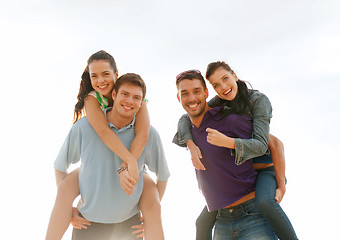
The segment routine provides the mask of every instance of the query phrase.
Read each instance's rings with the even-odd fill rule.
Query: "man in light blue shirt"
[[[131,226],[139,224],[139,211],[138,204],[143,188],[143,173],[144,165],[147,165],[150,170],[156,173],[158,189],[161,186],[160,192],[164,192],[167,180],[170,175],[169,172],[160,138],[156,130],[152,127],[150,127],[149,139],[143,152],[137,161],[139,172],[139,181],[136,183],[134,192],[131,196],[124,192],[120,184],[120,180],[117,172],[123,161],[105,145],[98,136],[85,117],[75,123],[69,133],[64,143],[54,164],[57,171],[65,174],[70,165],[81,160],[81,164],[79,172],[79,183],[81,199],[78,205],[78,209],[83,217],[92,222],[91,226],[86,229],[78,230],[74,229],[73,234],[73,239],[135,239],[130,230]],[[113,107],[105,110],[105,114],[107,118],[109,126],[117,135],[126,147],[129,148],[135,136],[134,128],[135,116],[139,109],[145,96],[145,84],[138,74],[125,74],[120,77],[115,84],[113,95],[114,102]]]

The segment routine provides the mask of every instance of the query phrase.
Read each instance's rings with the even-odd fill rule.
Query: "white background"
[[[339,125],[340,51],[340,4],[337,0],[316,1],[270,0],[248,1],[214,0],[210,1],[102,0],[93,1],[85,0],[25,0],[9,1],[3,0],[0,4],[0,36],[1,122],[0,126],[1,144],[1,201],[0,208],[1,224],[0,239],[43,239],[56,192],[53,168],[53,162],[70,128],[81,74],[85,67],[87,58],[98,50],[104,49],[115,57],[120,73],[132,72],[139,73],[147,83],[148,106],[152,124],[157,128],[161,136],[172,175],[163,202],[163,223],[167,239],[195,239],[195,221],[205,202],[199,192],[188,152],[171,143],[179,117],[184,111],[176,98],[175,76],[180,72],[191,68],[200,69],[205,75],[205,68],[210,61],[226,60],[241,79],[249,81],[254,89],[258,89],[269,97],[273,106],[273,117],[270,131],[285,143],[287,191],[282,204],[300,239],[338,239],[339,216],[340,212],[338,207],[340,175]],[[69,230],[63,239],[70,239]],[[210,89],[211,96],[216,94]]]

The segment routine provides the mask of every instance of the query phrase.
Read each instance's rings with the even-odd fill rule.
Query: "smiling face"
[[[91,81],[91,84],[94,90],[95,90],[105,97],[109,99],[111,98],[111,95],[114,84],[117,77],[113,70],[112,66],[110,64],[107,60],[95,60],[90,63],[88,67],[89,69],[89,73]]]
[[[220,98],[230,101],[234,100],[237,94],[238,90],[238,88],[237,83],[238,79],[235,73],[232,73],[221,67],[217,68],[214,73],[210,76],[208,80],[211,84]]]
[[[115,89],[112,93],[113,98],[114,102],[113,107],[113,112],[118,115],[116,116],[118,117],[128,119],[128,121],[132,120],[132,119],[136,113],[137,113],[141,106],[143,98],[143,91],[141,87],[137,85],[130,83],[123,83],[116,94]]]
[[[206,100],[208,96],[208,90],[203,88],[201,81],[197,79],[187,80],[189,79],[182,79],[178,84],[178,92],[177,96],[183,107],[188,114],[194,124],[195,119],[202,119],[204,115],[208,108]]]

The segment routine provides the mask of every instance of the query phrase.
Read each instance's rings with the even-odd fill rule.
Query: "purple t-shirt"
[[[213,211],[227,206],[235,202],[247,194],[255,190],[256,172],[252,166],[252,161],[247,161],[239,166],[235,164],[235,156],[232,156],[230,149],[213,145],[207,142],[207,135],[206,128],[210,128],[215,129],[224,134],[230,137],[246,139],[251,138],[252,132],[252,121],[248,116],[244,115],[230,114],[225,117],[221,114],[222,107],[217,107],[208,111],[205,115],[199,127],[193,126],[192,133],[195,144],[200,148],[202,155],[202,162],[206,169],[205,171],[196,170],[196,175],[199,186],[206,200],[207,206],[209,211]]]

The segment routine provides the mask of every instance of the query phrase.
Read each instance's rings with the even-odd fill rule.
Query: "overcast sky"
[[[171,143],[179,116],[184,112],[176,97],[175,77],[179,72],[193,68],[202,70],[203,74],[209,61],[226,60],[241,79],[249,81],[253,87],[268,95],[273,105],[273,117],[270,131],[284,142],[286,157],[287,192],[281,204],[289,217],[300,239],[334,239],[338,234],[338,216],[340,212],[334,203],[339,200],[340,134],[339,90],[340,86],[340,3],[336,1],[286,1],[252,0],[230,1],[223,0],[201,1],[155,1],[100,0],[96,1],[64,0],[55,1],[30,0],[4,1],[0,2],[1,55],[0,62],[2,90],[1,99],[1,167],[0,182],[3,193],[0,206],[3,225],[1,236],[6,239],[43,239],[56,192],[53,168],[53,163],[70,128],[81,74],[85,67],[87,58],[94,52],[103,49],[112,54],[116,60],[120,74],[131,72],[139,73],[146,81],[148,104],[151,121],[161,135],[171,173],[167,191],[163,200],[163,223],[167,239],[195,239],[195,220],[204,205],[204,200],[199,192],[188,152]],[[213,89],[209,87],[211,97],[215,94]],[[69,230],[64,239],[70,239]]]

